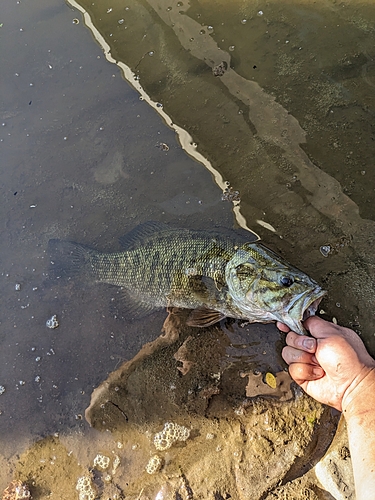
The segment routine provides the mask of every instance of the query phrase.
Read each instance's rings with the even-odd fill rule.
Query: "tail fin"
[[[48,253],[50,260],[49,277],[53,279],[58,279],[69,280],[77,276],[86,275],[89,279],[90,275],[89,256],[90,249],[82,245],[73,242],[55,239],[51,239],[48,243]]]

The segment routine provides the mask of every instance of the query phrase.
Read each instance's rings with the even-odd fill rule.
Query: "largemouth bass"
[[[241,235],[232,232],[230,236],[214,232],[172,228],[162,223],[148,222],[137,227],[120,240],[124,251],[109,253],[103,253],[73,242],[50,239],[49,246],[52,273],[58,277],[72,278],[76,276],[96,282],[107,283],[122,288],[130,316],[142,316],[156,309],[172,306],[192,310],[188,320],[189,325],[200,327],[208,326],[228,317],[263,323],[281,321],[297,333],[306,334],[301,321],[315,313],[325,291],[313,280],[301,271],[290,265],[272,251],[258,242],[250,242]]]

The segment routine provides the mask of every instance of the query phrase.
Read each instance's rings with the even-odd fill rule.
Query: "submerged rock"
[[[277,350],[270,340],[273,332],[257,326],[249,346],[243,344],[248,333],[230,322],[226,331],[216,326],[195,331],[186,325],[184,317],[189,312],[171,309],[161,336],[144,346],[137,355],[114,372],[93,393],[85,415],[90,424],[98,430],[109,430],[117,436],[142,444],[139,452],[144,464],[153,457],[151,465],[139,474],[139,464],[127,456],[126,485],[123,493],[132,500],[137,499],[141,490],[143,499],[165,498],[161,482],[168,479],[168,491],[183,498],[235,498],[239,500],[257,499],[274,490],[281,481],[289,481],[305,472],[306,463],[310,469],[324,454],[332,439],[337,423],[329,408],[323,406],[292,386],[290,377],[269,355]],[[257,345],[261,346],[259,362],[254,362]],[[256,342],[256,329],[264,336],[262,342]],[[169,423],[162,433],[159,428],[166,422],[178,422],[177,426]],[[269,366],[275,367],[270,383]],[[274,342],[278,342],[281,333],[275,332]],[[159,452],[157,460],[154,456],[156,444]],[[182,434],[176,430],[186,429]]]

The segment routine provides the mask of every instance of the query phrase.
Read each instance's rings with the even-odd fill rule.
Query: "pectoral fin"
[[[224,314],[218,311],[205,308],[199,308],[192,311],[188,318],[186,322],[188,326],[201,327],[207,327],[212,325],[220,321],[225,318]]]

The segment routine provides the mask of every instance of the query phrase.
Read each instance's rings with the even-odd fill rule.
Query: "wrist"
[[[361,373],[350,385],[345,392],[345,394],[342,400],[342,411],[346,420],[357,417],[365,417],[366,414],[375,414],[375,367],[367,367],[366,373]]]

